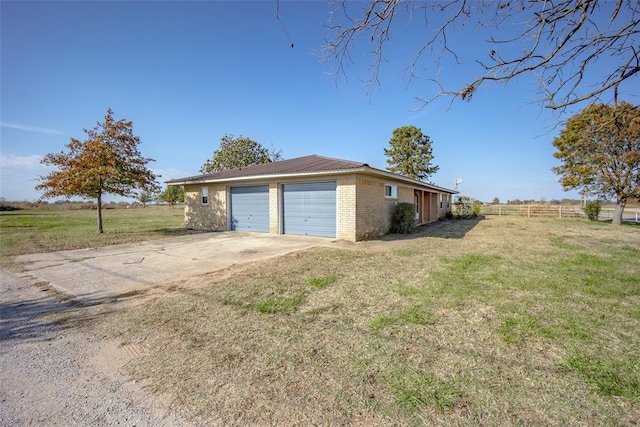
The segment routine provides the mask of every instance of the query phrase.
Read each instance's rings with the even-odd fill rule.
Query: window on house
[[[385,185],[385,197],[390,198],[397,198],[397,186],[393,185]]]
[[[208,197],[209,199],[208,188],[209,187],[202,187],[201,190],[201,202],[204,206],[205,205],[209,203]]]
[[[443,195],[441,192],[439,196],[440,202],[440,208],[444,207],[443,206]]]

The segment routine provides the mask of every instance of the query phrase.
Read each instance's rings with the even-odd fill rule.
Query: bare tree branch
[[[404,17],[411,21],[417,16],[424,16],[425,41],[417,47],[414,58],[407,67],[408,77],[434,83],[436,91],[433,95],[417,96],[423,106],[443,96],[470,101],[479,88],[491,83],[506,83],[521,75],[534,75],[538,78],[541,101],[546,107],[557,110],[583,102],[602,102],[605,96],[615,100],[621,90],[630,86],[621,86],[640,72],[640,3],[636,0],[503,0],[499,1],[443,0],[371,0],[358,12],[352,4],[341,0],[333,16],[333,22],[327,26],[326,44],[323,48],[324,59],[332,63],[336,78],[346,77],[346,66],[353,62],[352,53],[364,38],[369,44],[371,75],[365,80],[370,90],[380,85],[380,69],[384,60],[385,46],[391,38],[394,24]],[[452,33],[459,35],[461,27],[465,32],[477,28],[492,35],[486,40],[488,57],[477,56],[473,58],[480,71],[480,77],[474,77],[458,88],[448,87],[440,77],[441,70],[452,60],[454,66],[463,63],[459,49],[450,43]],[[523,28],[514,35],[513,28]],[[427,66],[433,60],[434,66]]]

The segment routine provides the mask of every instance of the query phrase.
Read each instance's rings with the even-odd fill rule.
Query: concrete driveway
[[[16,261],[23,265],[25,273],[67,295],[82,304],[92,304],[111,299],[145,292],[151,289],[165,287],[169,284],[196,275],[218,271],[235,264],[242,264],[279,256],[313,247],[331,245],[335,241],[328,238],[285,235],[273,236],[268,234],[235,232],[206,233],[144,242],[103,247],[19,256]]]

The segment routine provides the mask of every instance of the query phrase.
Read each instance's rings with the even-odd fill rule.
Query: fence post
[[[527,217],[530,217],[530,205],[527,205]]]
[[[562,206],[559,206],[559,219],[563,218],[562,217]]]
[[[499,205],[499,216],[501,216],[501,205]],[[636,214],[636,222],[637,220],[637,212]]]

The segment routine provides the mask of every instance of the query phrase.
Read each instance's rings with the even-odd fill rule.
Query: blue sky
[[[533,79],[521,79],[504,86],[483,87],[470,103],[441,100],[415,112],[417,95],[429,96],[432,88],[420,81],[409,81],[405,70],[417,45],[410,42],[424,36],[424,26],[401,24],[393,34],[380,76],[381,86],[369,95],[363,80],[368,77],[367,45],[354,52],[354,62],[347,70],[347,77],[334,81],[329,65],[319,60],[331,7],[325,2],[281,2],[277,21],[275,1],[249,2],[23,2],[1,1],[1,60],[0,195],[8,200],[36,200],[40,195],[33,188],[47,171],[38,161],[47,153],[63,151],[70,137],[85,139],[82,128],[92,128],[111,107],[117,119],[124,118],[134,121],[134,133],[141,138],[141,154],[157,160],[149,166],[165,180],[197,174],[201,165],[211,156],[224,134],[244,135],[268,147],[281,150],[285,158],[315,154],[363,162],[382,169],[387,167],[384,151],[395,128],[413,124],[431,137],[438,173],[431,178],[436,184],[453,189],[455,178],[461,178],[460,192],[482,200],[580,198],[575,192],[564,193],[551,169],[559,163],[553,158],[552,140],[559,132],[557,116],[530,102],[537,99]],[[441,71],[443,76],[461,86],[470,74],[470,62]],[[468,32],[459,36],[460,50],[476,50],[478,37]]]

